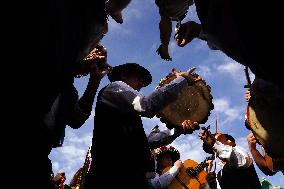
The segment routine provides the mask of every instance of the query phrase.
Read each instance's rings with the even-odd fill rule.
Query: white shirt
[[[253,162],[249,155],[245,150],[238,146],[233,147],[228,145],[222,144],[221,142],[217,141],[216,141],[213,147],[217,152],[219,158],[228,162],[230,167],[241,168],[248,168],[252,163]]]

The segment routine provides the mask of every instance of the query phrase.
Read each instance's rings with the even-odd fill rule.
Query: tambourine
[[[207,121],[211,111],[214,107],[212,100],[213,98],[211,94],[211,90],[210,86],[206,84],[205,80],[200,80],[191,85],[183,88],[180,95],[178,99],[171,103],[162,110],[158,115],[162,122],[170,123],[172,125],[181,126],[181,123],[185,120],[189,120],[198,122],[199,124],[203,124]],[[161,87],[169,83],[176,78],[176,74],[170,73],[164,78],[159,83],[158,87]]]

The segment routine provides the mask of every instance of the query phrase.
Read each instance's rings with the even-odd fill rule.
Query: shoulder
[[[112,82],[106,86],[106,89],[115,88],[130,88],[130,86],[129,85],[122,81],[114,81],[116,82]]]
[[[124,82],[120,81],[117,81],[113,82],[109,84],[104,88],[103,87],[102,92],[103,94],[116,93],[116,94],[130,91],[134,91],[134,89]]]

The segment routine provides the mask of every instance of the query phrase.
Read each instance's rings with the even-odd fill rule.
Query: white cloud
[[[62,150],[60,150],[64,158],[68,159],[70,161],[76,161],[75,159],[79,158],[80,160],[84,155],[85,150],[83,150],[74,146],[65,146],[60,149]]]
[[[244,67],[240,64],[226,57],[225,56],[224,61],[226,63],[217,66],[216,70],[222,73],[226,73],[230,74],[233,78],[237,78],[238,79],[243,78],[244,80],[244,73],[243,69]]]
[[[229,100],[228,100],[225,98],[220,98],[216,99],[213,99],[214,109],[216,111],[221,114],[225,114],[218,117],[225,117],[225,119],[221,120],[221,125],[226,125],[227,123],[231,123],[236,120],[239,119],[239,120],[243,118],[243,112],[244,108],[242,107],[237,106],[231,107],[230,104]]]
[[[64,143],[63,147],[55,148],[51,153],[49,157],[53,162],[53,170],[55,174],[58,172],[65,172],[66,176],[67,179],[65,183],[69,184],[70,181],[78,169],[83,166],[83,165],[87,151],[91,143],[92,136],[91,133],[84,133],[82,137],[75,133],[77,133],[77,131],[69,128],[67,129],[66,130],[66,134]]]
[[[204,78],[208,77],[212,75],[212,71],[210,67],[208,66],[203,65],[199,65],[198,68],[198,74]]]
[[[171,145],[177,148],[179,151],[181,155],[181,160],[183,161],[187,159],[191,159],[195,161],[200,162],[204,160],[204,159],[207,155],[202,149],[202,142],[197,136],[197,132],[192,134],[187,135],[183,135],[176,139]]]
[[[55,160],[52,164],[52,167],[54,172],[58,172],[59,168],[59,163],[56,161]]]

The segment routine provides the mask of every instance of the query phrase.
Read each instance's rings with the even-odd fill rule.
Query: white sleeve
[[[221,143],[218,141],[217,140],[213,147],[217,152],[219,158],[222,159],[226,160],[229,164],[230,166],[239,168],[242,167],[248,167],[251,165],[252,161],[252,160],[249,155],[246,151],[237,146],[233,147],[228,145],[225,145]]]
[[[118,108],[122,111],[129,112],[136,112],[141,115],[147,117],[151,117],[155,116],[158,112],[171,102],[177,98],[180,93],[179,92],[183,87],[187,86],[187,81],[182,77],[178,77],[170,83],[156,90],[151,94],[149,96],[145,96],[135,90],[125,83],[121,81],[117,81],[109,84],[103,92],[101,97],[104,102],[116,108]]]
[[[166,172],[160,176],[157,174],[155,178],[151,179],[151,184],[154,189],[163,189],[167,188],[172,181],[173,181],[174,177],[178,174],[179,170],[178,167],[174,166],[172,167]]]

